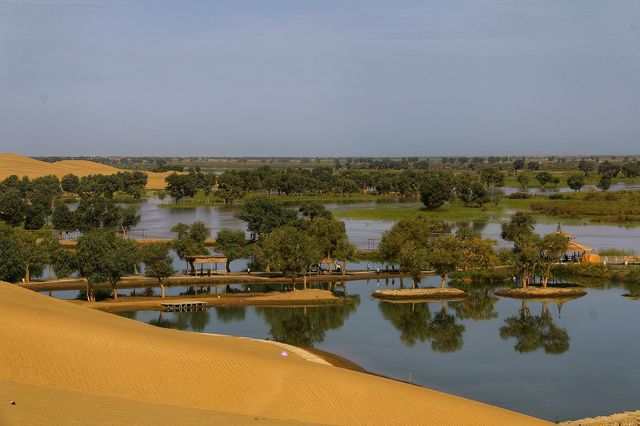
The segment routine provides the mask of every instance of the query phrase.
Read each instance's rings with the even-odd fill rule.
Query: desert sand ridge
[[[396,381],[308,361],[293,353],[283,358],[280,346],[253,340],[200,334],[160,328],[41,295],[6,283],[0,285],[0,424],[47,423],[51,424],[74,423],[100,424],[111,423],[143,423],[180,424],[192,421],[196,424],[240,424],[254,421],[342,424],[528,425],[547,423],[537,419],[499,408]],[[17,405],[10,405],[8,400],[15,400]]]
[[[16,175],[20,177],[27,176],[31,178],[39,177],[49,175],[54,175],[60,178],[67,174],[71,173],[80,176],[93,175],[97,174],[110,175],[124,170],[91,161],[83,160],[64,160],[52,163],[47,162],[16,154],[6,153],[0,153],[0,181],[11,175]],[[164,178],[170,174],[169,172],[161,173],[147,172],[148,178],[147,189],[163,189],[165,186]]]

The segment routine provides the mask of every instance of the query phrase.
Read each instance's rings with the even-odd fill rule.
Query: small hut
[[[572,256],[565,254],[564,260],[577,262],[582,260],[585,254],[593,251],[593,248],[579,242],[570,234],[563,231],[559,223],[556,230],[556,234],[560,235],[569,239],[567,247],[566,253],[573,253]]]
[[[187,275],[198,276],[210,276],[218,271],[218,264],[226,265],[228,259],[224,257],[212,255],[196,255],[192,256],[184,256],[189,268],[186,271]],[[225,275],[227,274],[226,267],[221,268],[223,269]]]

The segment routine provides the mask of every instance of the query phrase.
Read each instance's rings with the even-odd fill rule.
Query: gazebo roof
[[[561,226],[559,222],[556,230],[555,233],[567,238],[569,238],[569,240],[573,240],[574,238],[572,235],[566,232],[562,231]]]
[[[227,263],[227,257],[212,255],[194,255],[192,256],[185,256],[185,260],[191,261],[195,264],[218,263]]]
[[[569,241],[567,248],[567,251],[578,252],[586,252],[593,251],[593,248],[580,243],[576,241]]]

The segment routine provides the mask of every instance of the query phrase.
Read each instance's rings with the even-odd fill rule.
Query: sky
[[[29,155],[234,156],[374,156],[640,154],[640,0],[213,0],[209,1],[123,0],[0,0],[0,151]]]

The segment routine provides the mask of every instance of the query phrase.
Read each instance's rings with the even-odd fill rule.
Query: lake
[[[471,296],[462,301],[408,304],[381,302],[369,296],[375,289],[397,287],[398,281],[348,281],[347,294],[352,303],[338,306],[297,308],[279,307],[249,307],[211,308],[208,312],[164,313],[153,311],[128,312],[121,315],[155,325],[193,331],[276,340],[302,346],[311,346],[340,355],[373,372],[555,421],[640,409],[640,370],[637,366],[637,355],[640,351],[640,334],[635,326],[640,322],[640,302],[622,297],[626,289],[607,285],[597,289],[590,288],[587,296],[567,302],[526,302],[494,296],[492,288],[479,288],[471,291]],[[420,285],[438,285],[439,277],[426,277]]]

